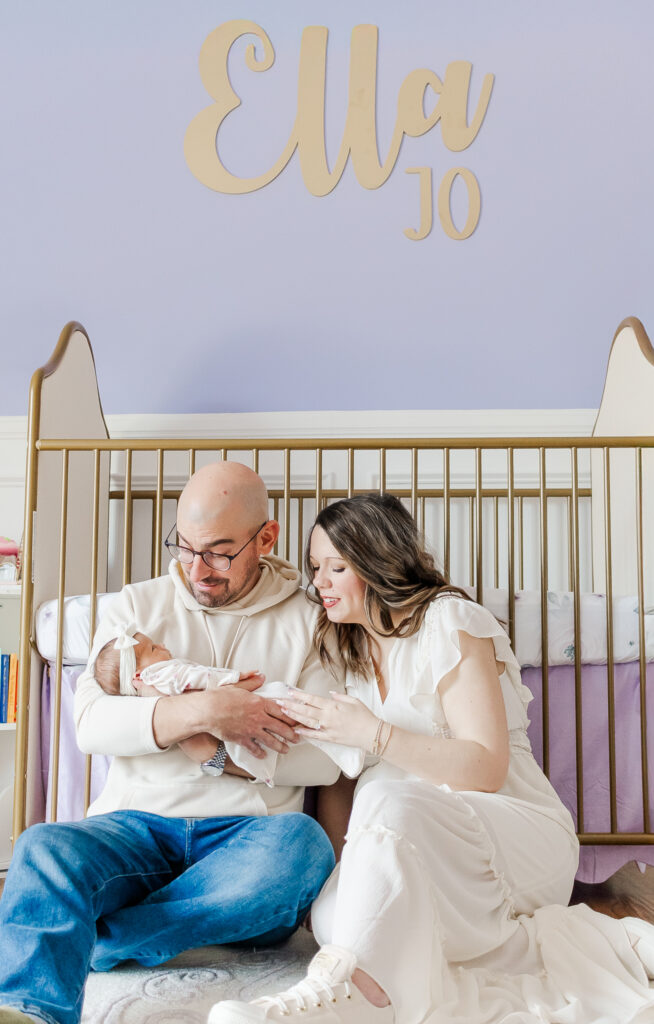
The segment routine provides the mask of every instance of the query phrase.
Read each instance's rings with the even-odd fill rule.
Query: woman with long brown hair
[[[346,672],[347,693],[325,698],[299,693],[282,705],[300,724],[297,733],[366,749],[367,756],[357,784],[343,857],[311,910],[313,930],[322,947],[310,965],[306,979],[288,991],[247,1004],[223,1002],[212,1010],[210,1024],[251,1024],[298,1016],[307,1024],[414,1024],[444,1022],[568,1022],[582,1024],[654,1020],[646,970],[633,948],[639,943],[654,968],[654,930],[640,921],[624,925],[582,907],[567,908],[578,860],[578,844],[572,819],[533,758],[527,736],[529,691],[521,684],[519,667],[504,629],[490,613],[452,585],[436,567],[407,509],[391,495],[365,494],[335,503],[320,511],[306,547],[311,599],[321,604],[313,641],[324,664]]]

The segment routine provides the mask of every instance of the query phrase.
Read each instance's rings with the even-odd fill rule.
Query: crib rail
[[[550,769],[552,711],[548,591],[570,592],[574,619],[574,727],[577,829],[582,844],[651,844],[649,729],[647,709],[646,606],[654,603],[654,438],[647,437],[487,438],[418,438],[75,439],[43,438],[34,441],[27,502],[30,518],[45,514],[36,508],[36,478],[40,459],[57,460],[59,477],[55,547],[60,639],[53,684],[56,745],[61,711],[63,604],[72,564],[85,563],[93,616],[100,579],[109,591],[165,570],[164,538],[175,522],[177,498],[190,474],[210,460],[230,458],[245,462],[261,474],[269,487],[270,513],[282,525],[276,553],[301,567],[304,544],[317,510],[336,499],[369,490],[390,491],[403,499],[446,571],[456,583],[469,586],[482,604],[489,590],[507,591],[506,625],[513,645],[516,641],[516,592],[531,589],[540,593],[542,760],[546,774]],[[582,694],[582,596],[599,590],[606,595],[606,706],[608,727],[610,823],[604,832],[585,828],[584,713]],[[640,786],[642,793],[642,830],[620,830],[617,783],[614,600],[621,595],[636,595],[638,607],[639,734]],[[26,825],[27,747],[30,687],[28,658],[21,658],[14,836]],[[90,541],[82,552],[69,530],[69,480],[77,464],[86,466]],[[23,592],[31,644],[35,643],[31,577],[26,571]],[[57,814],[58,750],[53,754],[52,805]],[[31,566],[31,531],[26,531],[25,566]],[[88,806],[90,782],[89,757],[85,785]],[[108,521],[108,544],[100,524]]]

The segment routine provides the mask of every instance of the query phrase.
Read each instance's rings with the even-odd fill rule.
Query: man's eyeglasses
[[[229,571],[233,561],[256,537],[267,523],[267,519],[235,554],[229,555],[211,551],[197,551],[168,541],[171,535],[176,529],[175,523],[164,543],[170,555],[183,564],[191,564],[194,560],[195,556],[199,555],[208,567],[220,571]]]

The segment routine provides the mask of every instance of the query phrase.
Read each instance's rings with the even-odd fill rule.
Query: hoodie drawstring
[[[239,637],[241,630],[246,619],[246,616],[241,616],[234,638],[231,644],[223,667],[227,668],[231,668],[231,661],[235,646]]]

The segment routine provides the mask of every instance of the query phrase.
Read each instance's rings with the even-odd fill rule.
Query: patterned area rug
[[[290,940],[277,946],[255,951],[213,946],[189,951],[159,967],[146,969],[138,966],[127,966],[104,973],[92,973],[88,981],[81,1024],[205,1024],[211,1005],[222,999],[236,999],[249,1000],[261,995],[278,992],[296,983],[304,977],[307,964],[317,949],[313,935],[301,928]]]

